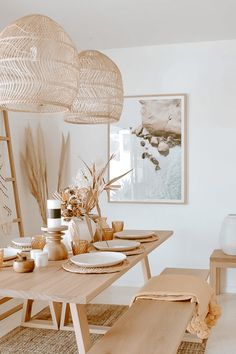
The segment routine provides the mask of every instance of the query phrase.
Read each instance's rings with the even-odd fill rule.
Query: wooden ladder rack
[[[6,182],[11,182],[13,187],[13,191],[15,203],[16,216],[17,217],[13,219],[13,223],[18,223],[18,228],[20,237],[24,237],[24,233],[22,217],[18,190],[16,177],[16,173],[14,161],[12,145],[11,138],[9,122],[8,113],[7,111],[3,110],[3,120],[5,132],[5,136],[0,136],[0,141],[5,141],[7,144],[8,156],[9,160],[10,170],[11,176],[6,178],[5,179]],[[0,321],[6,318],[19,311],[23,308],[23,304],[20,304],[13,307],[0,315]],[[0,305],[13,299],[10,297],[3,297],[5,298],[0,298]]]
[[[18,223],[19,234],[21,238],[22,237],[24,236],[24,232],[23,225],[21,210],[20,205],[19,196],[16,177],[16,173],[13,155],[13,152],[11,139],[10,128],[9,123],[8,112],[4,110],[3,113],[3,117],[5,132],[5,136],[0,136],[0,141],[6,141],[7,143],[8,154],[9,162],[10,167],[11,177],[5,178],[6,183],[7,182],[11,182],[13,185],[13,190],[15,202],[16,216],[16,218],[12,220],[14,223]]]

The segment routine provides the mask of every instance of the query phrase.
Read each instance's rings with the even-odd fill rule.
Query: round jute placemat
[[[152,236],[145,238],[141,238],[143,239],[137,238],[137,239],[125,237],[124,239],[127,240],[133,240],[137,241],[141,243],[153,242],[158,240],[159,239],[158,235],[152,235]],[[117,239],[121,239],[119,240],[123,239],[119,237],[120,238],[115,238]]]
[[[128,261],[126,260],[116,265],[104,267],[80,267],[76,265],[69,260],[68,261],[62,264],[62,268],[67,271],[70,272],[74,273],[87,274],[101,274],[118,272],[124,269],[128,266]]]
[[[114,250],[111,252],[117,252],[125,254],[126,256],[135,255],[141,254],[144,253],[144,248],[141,246],[137,247],[137,248],[125,251],[117,251],[119,250],[115,251]],[[89,250],[89,253],[98,252],[100,251],[98,250],[93,246],[91,246]],[[109,248],[106,249],[108,250],[103,250],[103,252],[109,251]]]
[[[122,253],[123,253],[127,256],[136,255],[144,253],[144,249],[143,246],[140,246],[136,248],[131,250],[126,251],[122,251]]]

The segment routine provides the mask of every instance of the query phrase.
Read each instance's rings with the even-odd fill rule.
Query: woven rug
[[[3,354],[60,354],[78,354],[74,332],[27,328],[22,327],[18,327],[0,339],[0,353]],[[127,306],[110,305],[94,305],[92,304],[87,306],[88,319],[90,324],[99,325],[104,325],[108,326],[113,324],[127,309]],[[197,343],[182,342],[178,350],[178,354],[202,354],[205,352],[206,342],[201,344]],[[45,319],[49,319],[50,317],[49,309],[47,308],[40,312],[35,318]],[[91,337],[93,343],[101,337],[100,335],[92,334]],[[124,352],[123,354],[129,354]]]

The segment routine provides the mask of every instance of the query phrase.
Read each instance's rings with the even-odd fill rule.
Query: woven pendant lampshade
[[[87,124],[110,123],[118,121],[121,115],[123,104],[123,88],[121,74],[118,68],[112,60],[100,52],[94,50],[82,51],[78,56],[79,76],[79,89],[77,95],[77,97],[73,103],[71,111],[65,114],[65,121],[69,123],[82,124]]]
[[[0,34],[0,108],[15,111],[38,112],[64,112],[70,109],[78,91],[78,53],[70,38],[65,32],[61,26],[48,17],[40,15],[31,15],[20,18],[6,27]]]

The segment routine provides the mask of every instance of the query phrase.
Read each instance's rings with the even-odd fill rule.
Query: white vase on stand
[[[228,255],[236,255],[236,214],[228,214],[224,219],[222,225],[220,233],[220,246],[223,252]]]
[[[75,239],[87,240],[91,242],[95,233],[96,229],[96,225],[94,221],[89,218],[89,219],[84,217],[83,219],[76,217],[74,217],[69,221],[62,220],[62,224],[68,226],[68,230],[66,231],[64,236],[63,238],[63,242],[66,246],[68,250],[68,251],[72,251],[71,245],[71,241]]]

